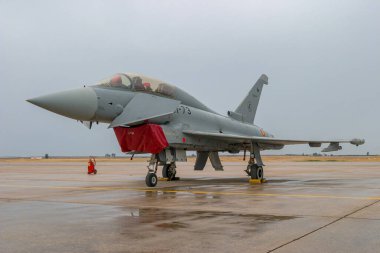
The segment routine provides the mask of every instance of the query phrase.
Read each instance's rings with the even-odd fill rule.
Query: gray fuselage
[[[227,141],[222,141],[211,138],[201,138],[187,135],[182,132],[185,130],[190,129],[198,131],[206,131],[218,133],[232,134],[248,136],[265,136],[274,137],[256,125],[248,124],[220,114],[216,113],[204,106],[200,109],[186,104],[181,102],[173,114],[170,121],[164,122],[155,122],[154,119],[151,123],[155,123],[161,125],[170,146],[176,148],[180,148],[188,150],[196,150],[200,151],[204,150],[227,151],[234,153],[247,148],[251,144],[247,142]],[[91,120],[106,123],[111,123],[114,119],[138,92],[119,89],[98,87],[92,87],[97,95],[98,101],[98,109]],[[261,149],[280,149],[283,145],[262,145]],[[141,110],[149,110],[149,108],[141,108]]]

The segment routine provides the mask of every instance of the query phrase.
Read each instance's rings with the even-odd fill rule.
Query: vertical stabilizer
[[[244,99],[237,108],[234,113],[237,115],[241,115],[242,121],[249,123],[253,123],[259,102],[261,94],[262,89],[264,84],[268,84],[268,77],[264,74],[262,74],[255,84]]]

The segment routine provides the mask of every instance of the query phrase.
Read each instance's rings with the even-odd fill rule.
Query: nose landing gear
[[[148,167],[147,165],[148,171],[148,172],[145,179],[146,185],[149,187],[155,187],[157,184],[158,179],[156,174],[157,172],[158,164],[158,160],[157,160],[155,155],[152,155],[151,159],[150,160]]]
[[[160,159],[159,155],[157,155],[153,154],[149,162],[149,165],[147,166],[148,170],[145,181],[147,186],[150,187],[155,187],[157,184],[158,179],[157,174],[158,167],[159,165],[163,165],[162,171],[162,175],[163,177],[166,181],[179,180],[179,179],[176,175],[177,171],[176,170],[176,163],[173,161],[169,163]]]

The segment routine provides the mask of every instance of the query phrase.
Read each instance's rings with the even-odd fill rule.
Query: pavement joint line
[[[302,239],[312,234],[329,226],[338,222],[339,221],[349,217],[350,216],[367,208],[376,204],[380,202],[380,200],[377,200],[373,202],[364,206],[349,213],[330,222],[320,227],[309,232],[290,241],[279,246],[268,251],[267,252],[267,253],[271,253],[292,243]]]
[[[320,195],[304,194],[289,194],[267,193],[257,193],[235,192],[207,191],[191,190],[173,190],[160,188],[158,189],[134,188],[122,187],[109,187],[93,186],[83,187],[61,186],[41,186],[9,185],[0,185],[0,187],[8,187],[31,188],[58,189],[86,190],[100,190],[105,191],[122,190],[140,192],[151,192],[176,193],[180,193],[201,194],[205,195],[209,194],[214,195],[237,196],[246,196],[269,197],[280,197],[303,198],[314,198],[337,199],[346,199],[369,200],[375,200],[380,201],[380,196],[366,196],[362,197],[348,196]]]

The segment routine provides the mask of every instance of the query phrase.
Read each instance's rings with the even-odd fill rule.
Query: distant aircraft
[[[146,178],[146,185],[153,188],[157,183],[157,172],[158,166],[162,166],[162,176],[171,180],[176,177],[176,161],[186,161],[186,151],[196,151],[197,155],[194,170],[203,170],[209,158],[214,170],[224,170],[217,152],[227,152],[235,154],[247,150],[251,153],[246,172],[253,179],[263,179],[264,173],[260,151],[271,149],[280,150],[286,145],[299,144],[307,144],[311,147],[321,147],[321,143],[330,143],[322,152],[336,151],[342,149],[339,143],[350,143],[357,146],[365,143],[363,139],[341,140],[300,140],[276,138],[272,135],[258,126],[253,124],[263,86],[268,83],[268,77],[262,74],[235,111],[228,111],[227,116],[220,115],[207,107],[195,98],[179,88],[156,79],[137,74],[125,73],[120,73],[104,80],[95,85],[78,89],[60,92],[27,100],[28,102],[58,114],[80,121],[90,129],[93,122],[109,123],[109,128],[113,128],[122,151],[127,153],[152,153]]]

